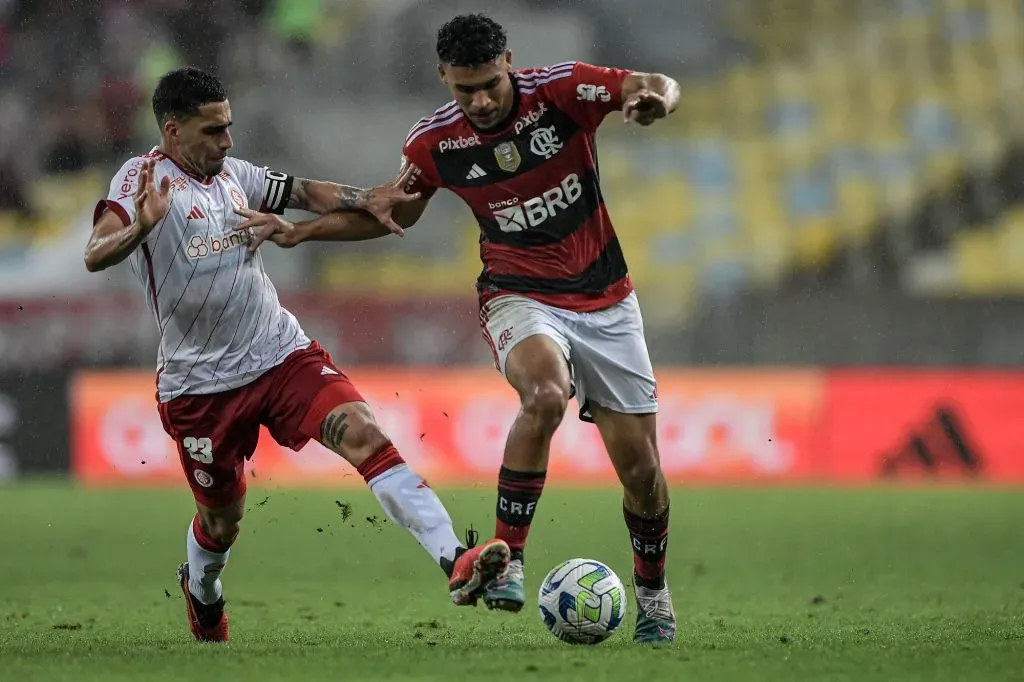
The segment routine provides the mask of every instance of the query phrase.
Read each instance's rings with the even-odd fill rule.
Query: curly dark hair
[[[155,89],[152,100],[153,111],[159,125],[162,126],[168,119],[173,118],[182,121],[199,114],[199,107],[209,103],[227,101],[227,95],[223,84],[214,76],[194,67],[185,67],[167,73],[161,77]]]
[[[507,50],[507,34],[502,26],[483,14],[458,15],[447,22],[438,30],[436,48],[438,57],[443,64],[460,67],[476,67],[493,61]]]

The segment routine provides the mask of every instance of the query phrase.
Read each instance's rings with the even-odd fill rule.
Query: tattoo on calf
[[[322,443],[333,450],[337,451],[341,445],[345,434],[349,426],[347,422],[348,415],[345,411],[337,414],[333,413],[328,415],[323,422],[321,428],[321,439]]]

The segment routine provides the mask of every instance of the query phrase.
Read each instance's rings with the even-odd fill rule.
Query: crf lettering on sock
[[[523,561],[525,546],[529,532],[546,479],[546,472],[524,472],[511,470],[503,466],[499,471],[498,492],[496,507],[496,537],[505,541],[510,547],[512,559]]]
[[[634,574],[638,585],[653,589],[661,589],[665,587],[665,567],[667,551],[669,523],[669,512],[668,507],[656,517],[642,517],[623,508],[623,514],[630,537],[634,555]]]
[[[537,503],[535,501],[526,503],[510,500],[503,495],[499,495],[499,510],[503,512],[507,519],[516,525],[524,525],[529,524],[532,520]],[[520,520],[521,522],[515,523]]]

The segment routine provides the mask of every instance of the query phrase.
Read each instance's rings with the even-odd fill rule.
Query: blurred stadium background
[[[664,403],[660,430],[666,467],[675,480],[870,480],[884,475],[921,473],[1024,481],[1019,420],[1024,404],[1020,326],[1024,316],[1024,3],[1019,0],[512,0],[499,3],[398,0],[0,0],[0,471],[7,477],[72,468],[86,480],[180,480],[172,450],[152,406],[155,326],[127,266],[90,276],[80,261],[95,204],[124,157],[158,141],[148,99],[158,75],[185,63],[215,70],[228,86],[235,119],[235,154],[295,174],[367,185],[392,176],[398,168],[401,140],[413,122],[448,99],[434,72],[433,33],[445,17],[482,6],[506,26],[519,67],[573,59],[667,73],[681,80],[684,96],[678,114],[646,130],[627,129],[610,118],[601,131],[599,153],[606,197],[641,298]],[[479,269],[476,228],[468,209],[443,192],[408,238],[263,251],[283,301],[364,387],[401,448],[429,476],[491,480],[515,405],[478,333],[472,284]],[[595,433],[569,416],[558,443],[565,480],[610,480]],[[285,482],[340,481],[343,473],[322,451],[296,457],[268,444],[254,461]]]
[[[0,671],[4,679],[179,680],[183,671],[248,679],[441,679],[618,680],[641,673],[658,679],[919,680],[1018,680],[1024,635],[1019,492],[961,481],[1024,484],[1024,342],[1024,0],[0,0]],[[629,629],[597,648],[566,648],[546,633],[532,606],[517,620],[448,604],[439,574],[400,529],[380,522],[380,508],[350,468],[316,445],[292,454],[264,437],[249,468],[249,510],[229,572],[232,645],[199,651],[187,636],[173,574],[192,501],[154,405],[155,327],[127,265],[90,275],[81,263],[95,205],[124,158],[158,142],[148,98],[159,75],[185,63],[215,70],[229,87],[236,155],[294,174],[367,185],[394,176],[408,127],[448,99],[435,74],[434,31],[450,15],[483,9],[504,24],[521,67],[575,59],[670,74],[684,85],[680,111],[647,130],[628,129],[610,116],[598,136],[604,191],[640,296],[660,386],[659,442],[674,492],[669,577],[680,619],[680,641],[670,653],[636,651]],[[407,238],[262,250],[283,301],[351,374],[406,458],[438,489],[455,520],[489,532],[502,445],[517,406],[478,331],[473,283],[478,272],[477,231],[467,208],[443,191]],[[614,482],[597,434],[571,411],[557,434],[547,488],[531,536],[527,589],[568,556],[600,557],[628,581],[631,559]]]

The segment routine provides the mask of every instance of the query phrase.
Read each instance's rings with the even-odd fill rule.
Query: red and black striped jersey
[[[622,107],[622,84],[629,71],[599,67],[579,62],[568,62],[544,68],[512,71],[515,102],[506,122],[487,132],[476,129],[453,100],[415,124],[404,141],[404,162],[413,164],[419,169],[407,189],[429,197],[439,188],[449,188],[470,206],[480,227],[480,251],[483,269],[476,285],[482,301],[507,293],[521,294],[553,306],[581,312],[606,308],[625,298],[632,290],[625,260],[605,205],[599,183],[595,133],[605,115]]]

